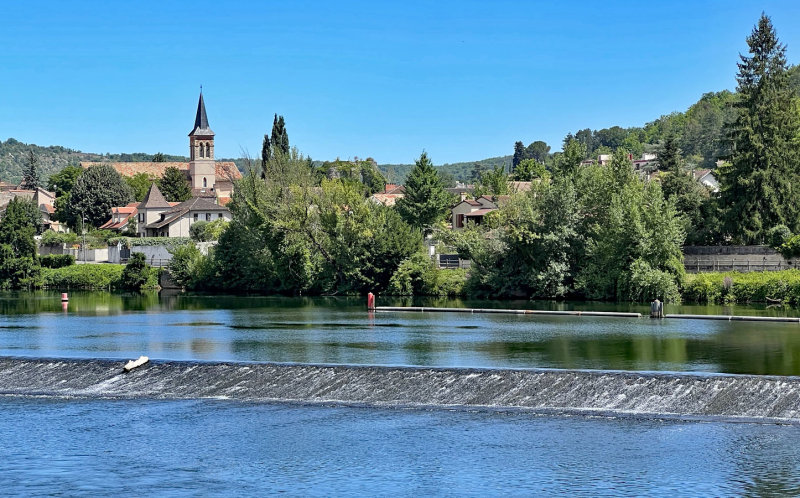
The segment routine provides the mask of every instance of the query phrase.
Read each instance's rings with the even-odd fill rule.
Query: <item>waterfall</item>
[[[800,378],[768,376],[527,369],[488,369],[208,362],[153,361],[129,373],[122,372],[123,361],[87,359],[35,359],[0,357],[0,394],[103,398],[158,398],[165,399],[226,398],[250,401],[319,403],[392,407],[428,407],[501,410],[526,410],[541,413],[582,414],[679,418],[718,418],[736,420],[800,423]]]

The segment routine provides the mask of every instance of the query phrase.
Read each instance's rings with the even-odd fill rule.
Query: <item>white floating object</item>
[[[136,360],[131,360],[127,362],[123,368],[125,372],[129,372],[134,369],[147,363],[150,359],[146,356],[141,356]]]

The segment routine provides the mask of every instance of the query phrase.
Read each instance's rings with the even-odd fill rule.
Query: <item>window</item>
[[[198,221],[198,213],[194,213],[194,221]]]
[[[211,213],[206,213],[206,221],[211,221]]]
[[[206,188],[207,186],[207,180],[204,176],[203,181],[203,188]]]
[[[218,219],[222,219],[223,218],[223,214],[222,213],[218,213]]]
[[[206,157],[211,157],[210,154],[210,144],[207,143],[206,145],[205,154],[206,152]]]

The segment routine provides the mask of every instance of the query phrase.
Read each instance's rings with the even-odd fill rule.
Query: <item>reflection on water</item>
[[[759,374],[800,375],[800,325],[783,323],[631,319],[625,318],[424,313],[367,313],[361,298],[297,298],[88,293],[71,293],[66,312],[62,310],[59,293],[39,292],[31,293],[0,293],[0,355],[91,357],[133,357],[143,354],[160,359],[182,359],[450,366],[575,368],[592,369],[693,371]],[[646,307],[626,304],[474,301],[429,301],[408,303],[446,306],[618,310],[647,312]],[[797,315],[797,310],[766,307],[712,307],[686,306],[669,308],[668,312]],[[404,304],[402,299],[385,304]]]

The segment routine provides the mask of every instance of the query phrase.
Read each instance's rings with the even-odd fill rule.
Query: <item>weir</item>
[[[656,418],[707,418],[742,421],[800,423],[800,377],[589,371],[575,370],[437,368],[256,363],[150,362],[128,373],[121,372],[122,361],[73,359],[32,359],[0,357],[0,395],[85,397],[92,398],[146,398],[169,399],[226,398],[249,401],[318,403],[384,407],[421,407],[502,410],[526,410],[539,413],[586,414]]]

